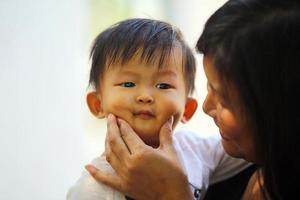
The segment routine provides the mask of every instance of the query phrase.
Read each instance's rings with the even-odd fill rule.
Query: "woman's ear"
[[[96,92],[90,92],[89,94],[88,92],[86,99],[89,109],[93,115],[97,117],[98,118],[103,118],[105,117],[105,113],[104,113],[102,108],[101,105],[101,101]]]
[[[198,105],[197,100],[193,98],[188,98],[186,103],[185,106],[185,110],[183,116],[181,120],[182,123],[185,123],[189,121],[192,117],[197,109]]]

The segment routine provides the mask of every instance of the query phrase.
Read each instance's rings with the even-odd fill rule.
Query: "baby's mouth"
[[[150,119],[154,117],[154,114],[152,112],[148,111],[137,111],[139,112],[135,112],[133,115],[138,118],[144,119],[145,120]]]

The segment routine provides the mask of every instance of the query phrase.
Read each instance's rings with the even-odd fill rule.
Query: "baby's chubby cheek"
[[[128,120],[131,113],[130,111],[124,104],[120,103],[121,104],[111,104],[107,106],[106,105],[103,109],[106,114],[107,114],[111,113],[120,118],[121,118],[126,121]]]

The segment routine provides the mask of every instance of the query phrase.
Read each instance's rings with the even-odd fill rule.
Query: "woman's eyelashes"
[[[214,88],[209,84],[207,84],[207,91],[209,92],[217,99],[218,103],[224,107],[227,105],[227,101],[223,94],[222,95],[221,91],[217,90]]]

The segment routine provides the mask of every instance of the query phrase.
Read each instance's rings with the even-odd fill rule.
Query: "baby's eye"
[[[136,85],[132,82],[123,82],[125,83],[121,83],[120,86],[125,87],[133,87]]]
[[[131,82],[126,82],[119,84],[124,87],[134,87],[135,85],[135,83]]]
[[[161,84],[157,84],[156,87],[159,89],[170,89],[171,87],[172,86],[166,83],[159,83]]]

